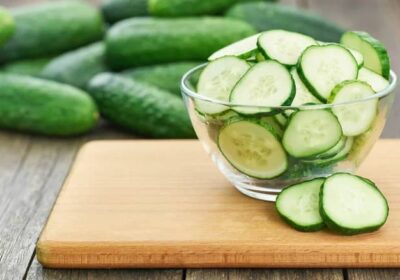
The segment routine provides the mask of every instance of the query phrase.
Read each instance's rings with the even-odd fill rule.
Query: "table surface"
[[[400,279],[400,269],[179,269],[157,270],[59,270],[43,269],[36,259],[34,247],[77,151],[82,144],[92,139],[132,139],[136,137],[118,131],[106,123],[102,123],[92,134],[80,138],[60,139],[39,137],[0,131],[0,279],[170,279],[274,279],[326,279],[331,280],[350,279]],[[400,69],[399,57],[400,43],[400,0],[283,0],[286,4],[299,6],[316,12],[349,28],[366,30],[384,42],[391,54],[394,69],[398,74]],[[400,98],[398,98],[383,135],[385,137],[400,137],[400,126],[398,122],[400,118]],[[40,2],[40,0],[1,0],[0,5],[13,6],[34,2]]]

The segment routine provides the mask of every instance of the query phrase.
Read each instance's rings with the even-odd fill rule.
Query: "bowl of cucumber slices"
[[[339,43],[321,42],[303,34],[280,30],[270,30],[249,37],[225,47],[211,55],[208,62],[193,69],[184,75],[181,86],[183,97],[199,140],[225,177],[242,193],[255,198],[270,201],[275,200],[277,194],[286,186],[315,178],[325,177],[338,172],[354,173],[380,136],[395,96],[396,76],[390,67],[390,59],[383,44],[365,32],[349,31],[344,33]]]

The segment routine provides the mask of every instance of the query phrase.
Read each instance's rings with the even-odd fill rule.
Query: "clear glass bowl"
[[[199,95],[195,89],[199,74],[207,64],[203,64],[189,71],[183,76],[181,86],[182,94],[194,128],[205,150],[223,174],[238,190],[248,196],[261,200],[274,201],[277,195],[285,186],[318,177],[328,176],[336,172],[347,172],[354,173],[366,157],[380,136],[385,124],[395,96],[394,91],[397,80],[395,73],[391,70],[390,77],[390,85],[382,91],[377,93],[371,98],[338,104],[305,105],[294,107],[289,106],[269,107],[254,107],[215,100]],[[263,180],[250,177],[240,172],[226,160],[217,145],[217,139],[220,129],[233,117],[239,115],[231,108],[244,107],[251,109],[261,109],[267,112],[273,110],[278,113],[274,118],[281,118],[281,122],[285,121],[282,115],[289,115],[292,111],[303,110],[329,109],[335,107],[346,106],[350,108],[364,102],[370,101],[378,98],[378,110],[376,118],[368,131],[354,138],[352,147],[348,155],[338,160],[317,164],[293,158],[288,155],[289,168],[281,175],[272,179]],[[225,105],[229,110],[217,116],[200,113],[196,109],[196,102]],[[256,118],[261,119],[269,115],[257,114]]]

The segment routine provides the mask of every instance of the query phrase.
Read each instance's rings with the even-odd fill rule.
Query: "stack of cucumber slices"
[[[202,72],[197,83],[197,92],[204,98],[196,98],[194,102],[196,111],[203,121],[221,123],[214,139],[225,158],[233,167],[246,176],[259,179],[271,179],[288,173],[292,163],[319,166],[331,165],[345,159],[355,147],[356,139],[370,130],[377,116],[379,98],[372,98],[376,92],[381,91],[389,85],[390,62],[387,52],[381,43],[364,32],[351,31],[344,33],[340,43],[320,42],[306,35],[282,30],[270,30],[252,36],[230,45],[212,54],[209,63]],[[322,104],[333,104],[328,108]],[[281,106],[291,106],[286,109]]]

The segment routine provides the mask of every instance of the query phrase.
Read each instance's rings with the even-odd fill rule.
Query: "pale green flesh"
[[[295,97],[292,101],[291,106],[299,106],[308,103],[314,103],[319,104],[321,103],[306,87],[303,83],[298,75],[296,68],[292,68],[291,73],[292,76],[295,83],[296,91]]]
[[[287,152],[291,155],[299,158],[317,155],[326,151],[336,145],[342,136],[342,131],[339,123],[337,119],[330,111],[324,110],[306,110],[297,112],[292,116],[289,124],[284,134],[282,142]]]
[[[333,147],[327,151],[323,153],[322,154],[317,156],[319,158],[324,158],[336,155],[338,153],[345,147],[347,141],[347,137],[345,137],[343,136],[339,142]]]
[[[258,45],[262,48],[264,52],[269,58],[274,59],[285,65],[295,65],[303,51],[309,46],[318,44],[312,37],[297,33],[281,30],[270,30],[262,33],[258,39]]]
[[[261,112],[267,112],[271,109],[257,108],[257,106],[280,106],[291,96],[294,86],[289,71],[283,66],[277,62],[273,61],[265,61],[258,63],[250,69],[236,85],[232,91],[230,98],[230,101],[237,104],[252,106],[255,107],[234,107],[235,111],[245,114],[249,114]]]
[[[341,106],[337,106],[332,108],[333,113],[337,116],[342,127],[344,136],[357,136],[367,131],[371,126],[377,113],[378,99],[374,98],[374,99]],[[356,81],[343,86],[335,95],[331,103],[343,103],[360,100],[370,97],[375,94],[371,87],[361,82]]]
[[[376,188],[360,178],[349,174],[337,174],[325,179],[322,202],[323,208],[326,214],[338,225],[347,228],[356,229],[369,227],[379,225],[386,219],[387,213],[387,205],[385,200],[381,193]]]
[[[388,81],[381,76],[370,70],[364,67],[362,67],[359,71],[358,80],[363,81],[369,84],[375,92],[378,92],[383,90],[389,85],[389,81]]]
[[[254,35],[241,40],[231,44],[217,51],[211,55],[208,59],[210,61],[226,56],[238,56],[243,58],[247,58],[250,57],[253,52],[257,50],[257,40],[260,34],[261,33]]]
[[[282,114],[277,114],[275,115],[274,116],[274,117],[279,124],[283,127],[285,127],[287,123],[288,122],[287,117],[286,117]],[[287,109],[285,112],[288,111]]]
[[[362,67],[364,63],[364,59],[363,55],[359,52],[353,49],[349,48],[347,48],[353,56],[357,62],[358,68],[360,68]],[[335,44],[337,43],[329,42],[324,42],[318,41],[318,44],[321,45]]]
[[[199,94],[212,99],[221,101],[228,102],[230,94],[233,88],[240,79],[247,71],[250,67],[250,65],[241,59],[234,57],[223,57],[208,64],[201,74],[197,87],[197,90]],[[218,114],[228,109],[227,106],[216,104],[212,102],[200,100],[196,99],[196,109],[202,113],[211,114]]]
[[[337,162],[336,161],[341,159],[347,155],[348,155],[350,151],[352,148],[354,142],[354,138],[352,137],[347,137],[347,139],[344,146],[337,154],[332,157],[327,158],[323,159],[319,159],[319,158],[312,160],[306,160],[304,161],[309,162],[318,165],[325,164],[333,162]]]
[[[247,121],[240,121],[230,124],[223,128],[220,133],[218,139],[218,145],[222,153],[225,157],[236,169],[249,176],[257,178],[266,179],[276,177],[285,171],[287,167],[287,160],[286,155],[280,143],[268,129],[258,124]]]
[[[277,196],[276,206],[281,215],[286,217],[297,225],[305,227],[323,223],[323,221],[319,213],[319,196],[320,188],[324,181],[324,179],[316,179],[291,186],[284,190]]]

